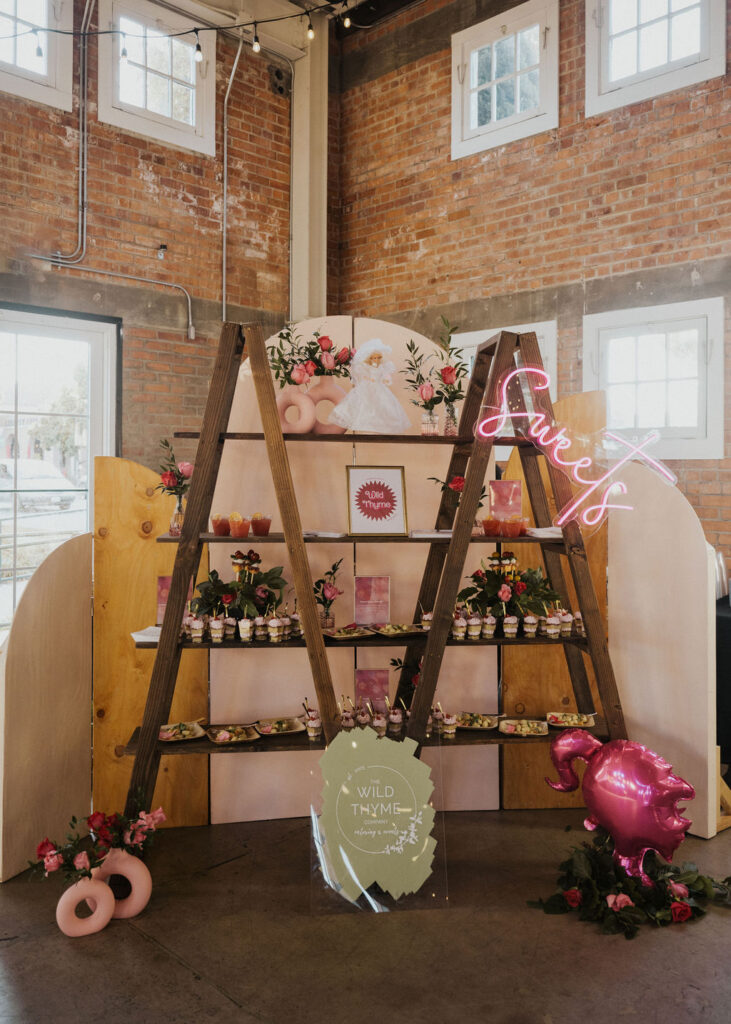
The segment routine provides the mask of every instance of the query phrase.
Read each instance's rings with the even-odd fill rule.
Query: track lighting
[[[255,21],[254,26],[254,31],[252,47],[254,53],[259,53],[261,49],[261,46],[257,32],[257,25]]]
[[[203,54],[199,39],[199,29],[194,29],[196,39],[196,43],[194,57],[195,62],[199,63],[203,61]]]

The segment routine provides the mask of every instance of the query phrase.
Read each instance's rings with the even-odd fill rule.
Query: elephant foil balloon
[[[643,857],[648,850],[656,850],[669,862],[692,822],[683,816],[679,802],[694,799],[695,791],[691,785],[673,773],[672,767],[660,756],[638,743],[622,739],[603,743],[585,730],[570,729],[555,737],[551,745],[551,758],[559,776],[559,782],[545,779],[552,788],[565,792],[578,789],[579,781],[572,764],[576,758],[587,762],[581,789],[589,812],[584,824],[589,831],[601,826],[612,835],[614,842],[614,858],[629,875],[638,876],[647,887],[654,884],[643,870]]]

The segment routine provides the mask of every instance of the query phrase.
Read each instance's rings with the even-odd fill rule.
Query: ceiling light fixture
[[[259,53],[261,49],[261,46],[257,32],[257,24],[255,21],[254,26],[254,30],[252,48],[254,53]]]
[[[310,15],[308,13],[308,20],[307,35],[310,40],[313,40],[315,37],[315,32],[312,23]]]
[[[203,54],[201,46],[199,39],[199,30],[196,28],[194,31],[196,39],[196,43],[194,57],[195,62],[199,63],[203,61]]]

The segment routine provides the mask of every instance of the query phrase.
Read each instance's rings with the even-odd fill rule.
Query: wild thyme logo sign
[[[355,900],[375,882],[397,899],[406,893],[417,891],[430,875],[436,842],[431,835],[434,823],[434,811],[429,802],[433,789],[428,766],[413,756],[417,743],[408,738],[400,742],[378,737],[372,729],[366,729],[355,734],[341,731],[320,760],[324,782],[322,815],[317,822],[315,839],[325,880],[348,899]]]

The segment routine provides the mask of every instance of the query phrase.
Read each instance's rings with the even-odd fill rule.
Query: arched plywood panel
[[[90,813],[91,783],[91,534],[70,539],[50,554],[31,577],[20,600],[0,660],[0,723],[2,727],[2,802],[0,812],[0,880],[4,881],[26,869],[29,859],[34,859],[36,846],[46,834],[58,839],[65,836],[71,816],[82,817]]]
[[[549,710],[576,710],[572,686],[561,645],[543,646],[537,649],[503,646],[503,703],[506,714],[544,717]],[[552,774],[548,745],[506,746],[503,752],[503,807],[508,808],[545,808],[583,805],[580,790],[572,794],[558,794],[546,785],[544,776]],[[568,428],[568,434],[574,441],[572,458],[591,452],[591,438],[605,426],[605,401],[603,392],[587,392],[570,396],[556,402],[554,407],[556,420]],[[606,591],[607,529],[605,525],[585,539],[588,562],[602,617],[606,624]],[[522,568],[543,565],[540,546],[522,545],[515,550]],[[515,450],[509,459],[506,478],[523,480],[519,456]],[[567,560],[562,559],[573,611],[579,610]],[[601,709],[590,660],[584,657],[596,708]],[[545,460],[540,459],[541,471],[553,514],[555,512]],[[523,514],[533,520],[525,484],[523,490]]]
[[[622,468],[629,503],[635,507],[633,513],[609,517],[609,647],[616,674],[629,736],[662,755],[696,790],[696,798],[688,804],[687,815],[693,822],[692,832],[707,839],[716,833],[719,802],[716,751],[715,574],[712,548],[707,544],[700,521],[684,495],[646,467],[633,463]]]
[[[94,568],[95,592],[94,639],[94,807],[109,813],[124,807],[133,761],[121,754],[134,729],[141,723],[156,651],[136,649],[130,634],[157,621],[157,576],[171,574],[175,555],[175,545],[156,543],[156,537],[168,530],[175,499],[154,490],[160,479],[156,473],[132,461],[102,456],[95,460],[95,497]],[[203,824],[208,822],[208,756],[163,757],[152,806],[163,805],[170,826]],[[207,652],[185,651],[182,656],[171,716],[175,720],[190,720],[207,715],[208,666]],[[201,574],[208,573],[205,552],[201,562]]]

